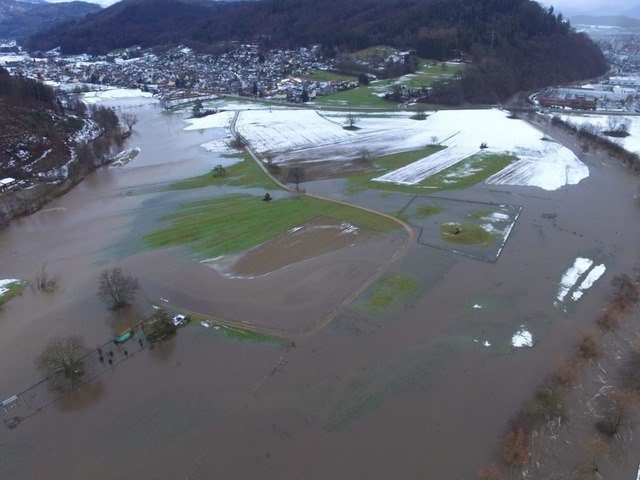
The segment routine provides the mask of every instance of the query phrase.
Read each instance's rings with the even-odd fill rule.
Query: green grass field
[[[207,258],[246,250],[277,236],[320,215],[325,216],[377,231],[388,232],[399,228],[398,224],[387,218],[355,208],[305,196],[298,196],[266,202],[262,201],[260,197],[248,195],[233,195],[188,203],[180,206],[177,212],[162,219],[167,224],[157,231],[144,237],[144,244],[149,248],[188,245],[194,253],[203,258]]]
[[[226,168],[226,176],[214,176],[214,170],[206,174],[196,177],[175,183],[168,187],[172,190],[179,190],[199,188],[215,185],[220,186],[236,186],[250,188],[262,188],[268,190],[280,188],[270,180],[248,154],[244,154],[241,161]]]

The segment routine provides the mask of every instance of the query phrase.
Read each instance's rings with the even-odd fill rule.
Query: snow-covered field
[[[121,99],[126,98],[134,98],[138,97],[151,98],[152,94],[148,92],[142,92],[141,90],[131,89],[110,89],[101,91],[84,93],[83,98],[85,102],[90,104],[100,102],[100,101]]]
[[[617,142],[628,151],[633,152],[640,152],[640,116],[624,115],[623,119],[630,122],[629,132],[629,136],[621,138],[611,137],[604,137],[612,141]],[[574,115],[561,115],[562,120],[572,123],[578,126],[588,123],[596,127],[600,131],[608,130],[609,115],[598,115],[576,114]]]
[[[485,142],[488,148],[481,150],[487,153],[516,155],[519,160],[486,181],[491,184],[536,186],[548,190],[554,190],[568,184],[575,184],[588,176],[588,168],[569,150],[554,142],[540,140],[543,134],[521,121],[507,118],[507,114],[499,110],[463,110],[434,112],[424,121],[411,120],[409,113],[367,115],[358,113],[357,131],[343,129],[347,114],[343,112],[319,111],[301,109],[241,110],[236,126],[237,130],[259,155],[272,155],[276,163],[330,161],[350,161],[359,158],[364,147],[372,157],[419,149],[433,143],[439,143],[447,148],[435,154],[379,177],[377,181],[404,184],[415,184],[481,151],[480,145]],[[188,121],[187,130],[228,127],[233,115],[230,111]],[[218,151],[224,144],[218,140],[202,147]]]

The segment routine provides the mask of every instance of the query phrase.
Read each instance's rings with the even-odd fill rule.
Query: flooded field
[[[582,158],[591,174],[578,184],[548,191],[536,187],[481,185],[455,192],[438,192],[438,200],[408,194],[362,191],[349,195],[342,179],[304,183],[306,191],[387,212],[405,211],[410,224],[428,233],[431,241],[407,243],[402,236],[362,230],[356,235],[351,227],[320,218],[232,259],[217,259],[216,267],[196,261],[189,251],[177,247],[145,251],[140,238],[157,228],[157,221],[181,203],[224,191],[213,188],[173,192],[164,188],[173,181],[199,175],[228,160],[197,146],[225,135],[223,129],[187,130],[181,113],[165,114],[152,104],[136,108],[140,121],[126,148],[140,147],[140,154],[126,166],[100,170],[42,211],[16,221],[0,233],[0,278],[34,280],[44,262],[49,273],[59,277],[59,289],[49,295],[31,287],[0,308],[0,398],[9,398],[41,379],[34,362],[49,338],[77,334],[96,347],[149,313],[151,300],[260,327],[288,340],[279,344],[223,335],[221,330],[193,321],[162,345],[136,352],[63,402],[57,402],[12,429],[0,428],[0,479],[57,478],[76,479],[272,478],[276,479],[395,478],[475,479],[477,470],[495,456],[506,425],[584,330],[592,326],[605,301],[612,277],[640,267],[640,205],[632,198],[639,180],[615,163],[588,155]],[[495,225],[510,233],[498,257],[499,241],[467,247],[487,262],[447,250],[438,225],[449,222],[481,223],[492,214]],[[139,278],[143,292],[126,314],[110,314],[96,296],[99,271],[114,265]],[[633,479],[640,459],[631,453],[618,461],[608,480]],[[588,275],[602,264],[601,276],[589,284]],[[520,332],[528,332],[532,342],[513,342]],[[589,268],[566,274],[574,265],[585,267],[588,258]],[[562,285],[569,288],[558,305]]]

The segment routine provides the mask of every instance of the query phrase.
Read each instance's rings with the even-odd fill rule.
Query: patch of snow
[[[225,111],[199,118],[195,118],[184,120],[189,125],[183,129],[186,131],[214,128],[228,128],[236,112]]]
[[[595,282],[605,273],[606,269],[605,264],[600,264],[595,267],[589,272],[587,276],[578,287],[576,291],[572,295],[572,300],[576,301],[580,299],[586,290],[592,287]]]
[[[524,326],[521,326],[519,331],[515,333],[512,337],[512,341],[511,342],[513,347],[519,348],[526,347],[533,347],[533,338],[531,333],[526,330]]]
[[[210,328],[211,326],[207,321],[203,320],[202,322],[201,320],[201,325],[206,328]]]
[[[474,304],[473,307],[475,309],[482,309],[483,307],[482,305],[478,304]]]
[[[485,340],[483,343],[484,346],[486,347],[490,347],[491,345],[491,343],[490,342]]]
[[[557,296],[557,300],[561,302],[563,301],[568,293],[575,285],[581,276],[590,269],[594,262],[588,258],[578,257],[570,268],[563,274]]]

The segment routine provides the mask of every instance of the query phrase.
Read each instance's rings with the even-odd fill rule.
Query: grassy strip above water
[[[441,225],[441,238],[445,241],[458,244],[473,245],[488,245],[497,239],[502,237],[500,232],[489,232],[483,228],[481,226],[469,223],[449,223]]]
[[[27,286],[27,282],[23,280],[16,280],[18,279],[12,281],[0,280],[0,305],[2,305],[10,300],[15,297],[21,294],[26,287]]]
[[[391,220],[382,216],[351,207],[305,196],[298,196],[265,202],[259,197],[248,195],[234,195],[184,204],[180,207],[178,212],[162,219],[170,224],[143,238],[148,248],[188,245],[192,251],[205,258],[243,251],[277,236],[320,215],[378,231],[386,232],[398,229],[398,224]]]
[[[240,157],[242,160],[225,168],[226,172],[225,176],[214,176],[214,170],[206,174],[196,177],[175,183],[168,187],[172,190],[179,190],[200,188],[213,185],[218,186],[234,186],[250,188],[263,188],[267,190],[272,190],[278,188],[260,168],[247,153]]]
[[[438,146],[430,146],[423,149],[376,158],[374,162],[380,169],[375,172],[360,173],[349,177],[349,192],[354,192],[363,189],[373,189],[397,191],[412,193],[430,193],[442,190],[450,190],[467,188],[483,181],[500,171],[513,162],[517,160],[516,156],[505,154],[488,154],[480,153],[466,159],[414,185],[407,185],[384,182],[379,182],[372,180],[389,172],[410,164],[445,148]]]

